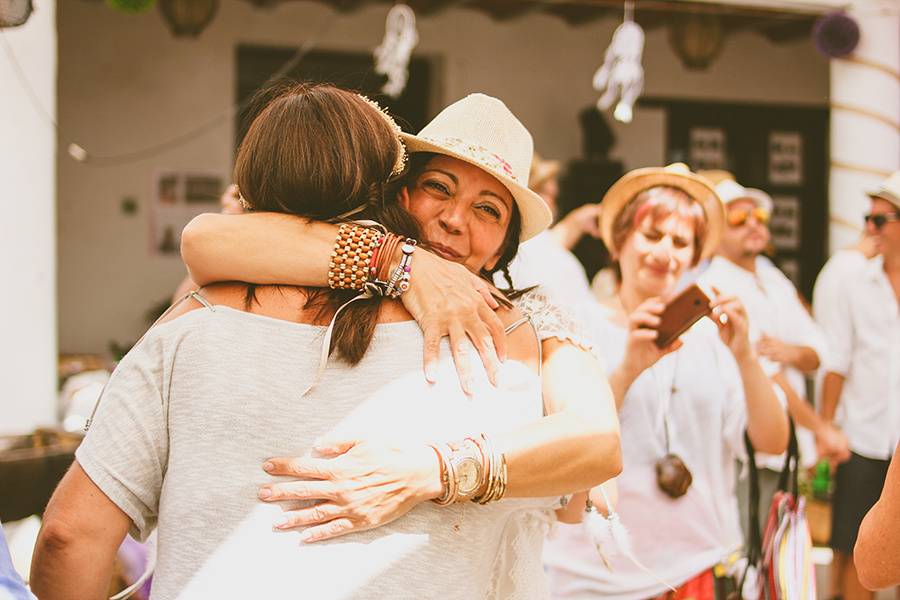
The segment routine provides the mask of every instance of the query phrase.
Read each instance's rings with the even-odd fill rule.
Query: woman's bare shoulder
[[[247,288],[246,284],[234,282],[212,284],[201,288],[190,290],[178,298],[159,321],[160,324],[173,320],[188,313],[206,306],[204,302],[209,304],[226,306],[240,310],[244,310],[246,305],[246,294]]]

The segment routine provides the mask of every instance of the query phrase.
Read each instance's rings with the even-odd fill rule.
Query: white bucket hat
[[[494,176],[509,190],[517,205],[521,216],[521,242],[528,240],[547,228],[552,223],[552,214],[543,199],[527,187],[533,154],[532,136],[524,126],[500,100],[483,94],[472,94],[445,108],[416,135],[402,133],[401,137],[410,152],[432,152],[450,156],[474,165]]]
[[[754,202],[756,206],[762,208],[771,214],[773,207],[773,201],[770,195],[761,190],[753,188],[747,188],[741,185],[732,179],[724,179],[715,186],[715,191],[722,201],[726,206],[738,200],[748,199]]]
[[[867,195],[871,198],[882,198],[892,203],[900,211],[900,171],[896,171],[886,179],[876,188],[867,192]]]

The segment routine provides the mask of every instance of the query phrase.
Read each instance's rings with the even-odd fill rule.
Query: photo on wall
[[[154,179],[149,224],[150,228],[149,243],[150,254],[162,256],[180,256],[180,233],[191,219],[204,212],[219,212],[219,198],[225,186],[225,179],[221,174],[197,172],[159,171]]]

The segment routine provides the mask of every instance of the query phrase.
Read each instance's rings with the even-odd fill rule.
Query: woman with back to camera
[[[554,598],[599,597],[638,600],[652,598],[713,600],[725,586],[726,564],[741,542],[734,488],[734,459],[744,455],[744,431],[758,450],[777,453],[785,450],[788,434],[787,418],[748,341],[745,311],[737,299],[714,296],[711,319],[702,319],[668,347],[659,350],[655,342],[662,312],[684,270],[713,253],[723,225],[723,206],[708,183],[681,165],[633,170],[612,186],[603,199],[601,234],[619,267],[621,279],[613,307],[595,305],[591,331],[604,355],[621,420],[624,469],[617,479],[619,516],[630,531],[635,557],[651,571],[645,572],[624,555],[608,556],[608,567],[595,548],[586,526],[561,526],[544,551]],[[666,592],[665,582],[677,586],[679,592]]]
[[[399,203],[415,217],[423,231],[423,242],[441,256],[421,255],[429,259],[415,263],[412,287],[401,299],[425,331],[427,372],[431,339],[437,341],[434,324],[448,314],[459,314],[458,296],[469,290],[483,306],[483,299],[471,290],[472,280],[481,285],[510,261],[520,239],[527,239],[539,232],[524,212],[517,226],[520,202],[540,202],[542,223],[549,221],[543,202],[525,186],[533,146],[528,132],[499,100],[475,93],[449,106],[417,135],[402,134],[411,153],[410,168],[400,184]],[[601,366],[583,344],[579,328],[537,291],[528,292],[514,301],[532,319],[542,340],[542,371],[545,418],[515,435],[518,450],[510,460],[510,494],[569,493],[586,489],[586,481],[604,482],[618,471],[615,410]],[[238,217],[203,215],[192,222],[183,234],[183,255],[193,277],[200,282],[234,279],[324,286],[330,248],[336,227],[273,214],[251,214]],[[314,469],[334,486],[353,487],[344,503],[355,505],[354,514],[345,518],[340,507],[329,505],[327,514],[296,515],[296,525],[326,523],[316,529],[328,536],[388,521],[407,490],[371,494],[369,478],[350,479],[346,473],[365,467],[385,471],[384,459],[374,455],[356,457],[349,453],[343,470]],[[493,355],[489,334],[450,324],[448,330],[456,364],[466,366],[466,334],[489,349],[482,357]],[[285,457],[273,460],[275,475],[310,476],[310,468]],[[273,498],[295,493],[285,484],[262,490]],[[333,454],[352,446],[353,440],[327,440]],[[410,475],[391,469],[384,476],[406,478]],[[513,208],[508,221],[502,208],[505,203]],[[565,518],[581,518],[579,510]]]
[[[537,365],[537,344],[529,328],[515,327],[509,335],[509,361],[498,371],[499,387],[489,386],[483,369],[473,368],[469,398],[450,375],[449,359],[436,365],[441,382],[430,387],[418,376],[423,337],[400,304],[387,300],[360,300],[345,307],[330,338],[323,327],[356,291],[319,291],[295,287],[222,284],[203,290],[203,308],[188,311],[153,329],[122,363],[110,383],[77,461],[49,505],[31,577],[42,597],[93,597],[102,593],[112,554],[130,525],[144,535],[159,520],[160,557],[154,581],[154,598],[301,594],[313,597],[395,597],[410,593],[465,598],[506,594],[504,550],[513,533],[533,530],[528,524],[546,512],[567,484],[557,478],[528,478],[533,449],[521,441],[541,415],[540,381],[527,365]],[[251,209],[292,213],[316,222],[362,208],[357,217],[375,219],[410,239],[418,235],[416,223],[382,192],[403,150],[385,117],[356,95],[326,86],[302,86],[280,93],[257,117],[240,149],[235,176]],[[390,515],[376,530],[357,525],[351,537],[298,547],[297,542],[321,539],[314,529],[273,533],[272,524],[284,508],[293,516],[323,515],[338,506],[352,515],[356,505],[341,504],[347,488],[325,490],[328,481],[301,481],[286,486],[298,497],[324,497],[329,501],[313,507],[303,502],[258,503],[257,488],[272,489],[259,466],[274,454],[303,456],[291,465],[344,471],[348,482],[367,480],[370,492],[402,488]],[[407,238],[362,232],[348,225],[334,246],[349,260],[351,248],[381,235],[382,258],[330,270],[340,286],[356,267],[374,268],[382,282],[377,289],[391,297],[409,281],[403,266],[422,255]],[[580,430],[587,440],[610,448],[609,466],[588,456],[572,468],[576,482],[597,481],[596,470],[617,470],[617,433],[603,426],[597,410]],[[540,229],[540,213],[499,186],[489,200],[501,217],[493,252],[471,257],[487,262],[500,252],[512,216]],[[304,457],[322,436],[356,442],[337,458]],[[364,472],[368,455],[407,477],[375,481]],[[541,573],[520,572],[518,594],[541,594]],[[321,361],[318,353],[324,336],[343,360]],[[547,438],[572,431],[558,420]],[[501,312],[508,325],[521,320],[516,311]],[[528,537],[524,545],[533,556],[540,548]]]

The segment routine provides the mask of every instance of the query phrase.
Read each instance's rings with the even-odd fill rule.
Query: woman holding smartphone
[[[677,330],[680,324],[660,319],[684,271],[714,251],[723,226],[723,206],[708,183],[682,165],[631,171],[610,188],[602,202],[601,233],[621,272],[621,284],[611,307],[595,306],[591,326],[596,345],[605,359],[619,412],[623,443],[623,474],[617,479],[619,516],[630,530],[634,554],[649,570],[649,574],[624,556],[611,556],[606,566],[584,525],[562,526],[546,547],[545,560],[551,574],[553,598],[598,596],[621,599],[676,598],[714,599],[724,588],[729,558],[739,548],[741,539],[734,485],[734,459],[744,456],[744,431],[758,450],[781,453],[786,447],[788,432],[787,418],[748,341],[746,312],[736,299],[716,296],[710,304],[712,318],[699,321],[666,347],[657,347],[658,330]],[[677,592],[668,591],[663,581],[679,588]]]

